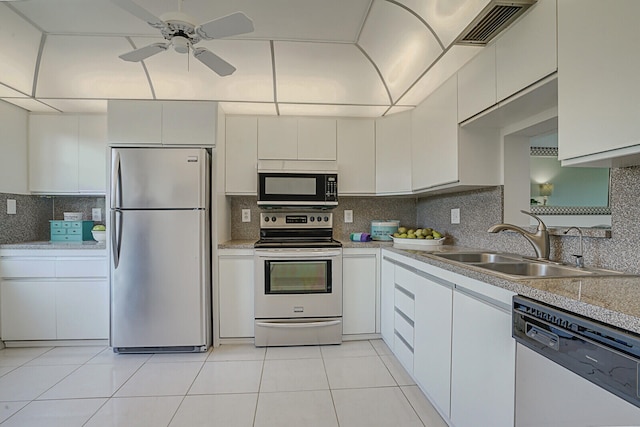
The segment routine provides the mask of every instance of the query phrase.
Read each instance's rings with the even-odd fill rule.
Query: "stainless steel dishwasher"
[[[558,309],[521,296],[513,296],[513,336],[518,343],[516,353],[516,427],[528,427],[640,426],[640,337],[636,335]]]

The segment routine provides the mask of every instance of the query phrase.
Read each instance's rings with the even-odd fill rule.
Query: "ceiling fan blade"
[[[221,58],[205,48],[200,47],[193,49],[193,53],[194,57],[200,61],[209,68],[221,76],[225,76],[230,75],[235,72],[236,68]]]
[[[137,4],[131,0],[110,0],[119,6],[123,9],[135,16],[143,20],[153,27],[156,28],[161,29],[166,27],[165,22]]]
[[[166,50],[170,45],[170,43],[155,43],[150,45],[137,49],[119,56],[122,60],[133,62],[138,62],[143,60],[151,56]]]
[[[253,21],[241,12],[237,12],[211,21],[201,25],[196,28],[196,33],[204,39],[217,39],[242,34],[254,32]]]

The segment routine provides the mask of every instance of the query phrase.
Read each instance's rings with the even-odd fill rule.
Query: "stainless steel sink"
[[[524,262],[508,262],[482,263],[474,264],[474,266],[509,275],[524,277],[561,277],[584,276],[592,275],[596,272],[592,271],[564,266],[531,261],[531,262],[526,261]]]
[[[540,278],[563,277],[597,276],[614,275],[621,275],[625,273],[608,270],[591,268],[579,268],[551,262],[532,260],[527,259],[517,255],[486,252],[444,252],[440,253],[433,253],[434,256],[458,263],[484,269],[499,274],[509,276],[513,278]]]
[[[436,256],[450,260],[465,263],[485,263],[508,262],[516,262],[521,261],[521,258],[507,256],[500,254],[484,252],[460,252],[458,253],[434,253]]]

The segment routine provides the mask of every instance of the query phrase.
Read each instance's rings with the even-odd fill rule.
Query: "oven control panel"
[[[290,228],[294,229],[315,228],[333,228],[333,214],[330,212],[319,211],[317,212],[300,213],[290,212],[264,212],[260,213],[260,228]]]

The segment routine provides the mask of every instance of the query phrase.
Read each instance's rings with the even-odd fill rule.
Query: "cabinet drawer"
[[[50,225],[52,229],[57,228],[62,228],[62,221],[50,221]]]
[[[67,233],[67,229],[63,228],[52,228],[51,230],[51,234],[54,235],[63,235]]]
[[[82,241],[82,234],[56,234],[51,236],[51,241],[71,241],[75,242]]]
[[[394,293],[395,303],[395,307],[408,317],[412,321],[414,320],[415,304],[415,296],[403,287],[396,284]]]
[[[82,234],[82,230],[79,228],[70,228],[67,230],[67,234]]]
[[[394,354],[399,361],[409,374],[413,375],[413,369],[414,357],[413,350],[409,348],[397,334],[394,337]]]
[[[69,227],[73,229],[81,229],[83,225],[83,222],[79,221],[72,221],[74,222],[69,222],[70,226]]]
[[[57,260],[55,265],[56,273],[56,277],[62,277],[66,278],[75,277],[99,277],[103,278],[107,276],[107,261],[106,257],[97,257],[93,258],[61,259]]]
[[[408,321],[402,314],[397,311],[395,312],[394,323],[395,333],[401,336],[406,342],[406,343],[412,347],[414,346],[414,327],[413,323]]]
[[[5,278],[25,278],[48,277],[55,277],[55,263],[54,259],[39,258],[35,259],[5,259],[7,258],[1,260],[0,275]]]
[[[72,226],[72,222],[67,221],[63,221],[62,224],[62,228],[71,228]]]

